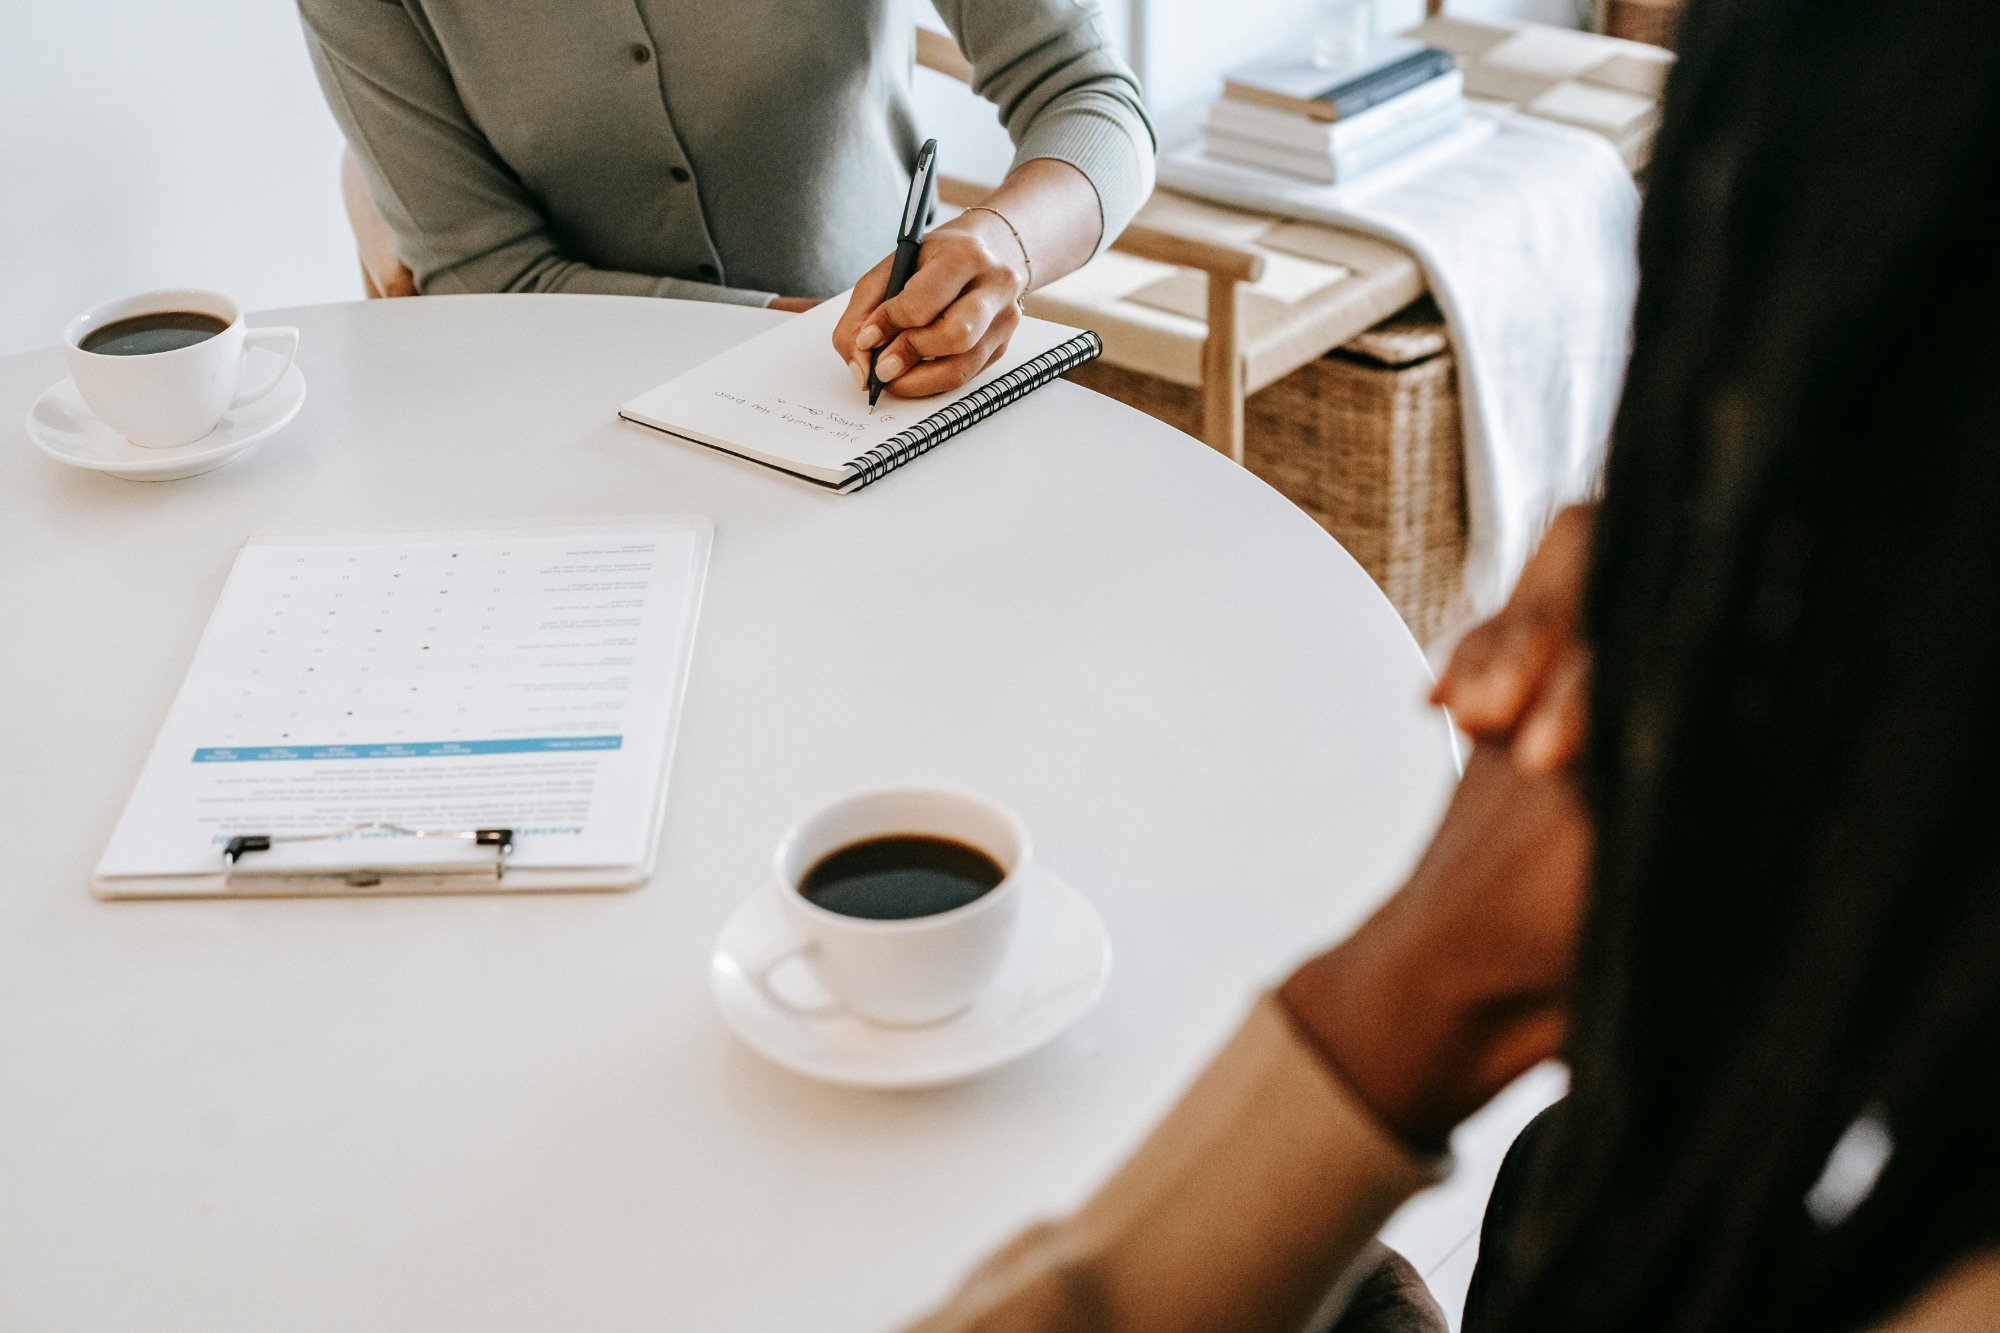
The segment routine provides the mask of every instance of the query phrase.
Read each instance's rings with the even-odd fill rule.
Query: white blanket
[[[1420,262],[1453,334],[1463,403],[1469,531],[1467,591],[1480,614],[1498,608],[1554,510],[1588,492],[1596,481],[1626,362],[1636,278],[1637,189],[1614,149],[1594,134],[1507,113],[1473,112],[1462,130],[1356,182],[1327,188],[1206,158],[1195,145],[1164,156],[1158,173],[1163,184],[1237,208],[1329,223],[1380,236],[1409,250]]]

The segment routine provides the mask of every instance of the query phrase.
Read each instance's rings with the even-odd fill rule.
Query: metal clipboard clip
[[[338,869],[334,868],[287,869],[267,872],[276,878],[339,879],[352,888],[371,888],[390,878],[433,878],[453,876],[489,877],[496,883],[504,879],[508,859],[514,848],[514,831],[510,828],[484,828],[469,830],[419,830],[384,822],[365,822],[322,833],[278,835],[252,834],[232,836],[223,849],[223,889],[228,889],[244,855],[268,851],[281,844],[337,840],[368,831],[382,831],[413,838],[464,841],[478,848],[492,848],[494,859],[462,867],[447,865],[420,865]]]

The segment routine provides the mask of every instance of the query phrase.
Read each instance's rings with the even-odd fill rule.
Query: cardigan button
[[[633,43],[629,48],[629,55],[634,63],[642,65],[648,63],[652,58],[652,51],[648,46],[642,43]]]
[[[686,183],[691,180],[691,173],[685,166],[675,165],[670,168],[669,173],[671,179],[678,183]]]

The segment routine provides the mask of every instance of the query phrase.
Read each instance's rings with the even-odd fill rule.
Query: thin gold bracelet
[[[962,212],[984,211],[999,219],[1012,235],[1023,257],[1026,274],[1023,296],[1034,288],[1032,260],[1027,247],[1017,228],[1004,214],[989,206],[981,204],[968,207]],[[1021,305],[1018,297],[1016,305]]]

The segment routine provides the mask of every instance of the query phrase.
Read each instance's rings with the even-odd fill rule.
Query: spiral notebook
[[[885,393],[873,410],[832,347],[832,332],[848,301],[843,294],[730,349],[623,406],[623,418],[845,493],[869,484],[1027,394],[1098,356],[1103,347],[1097,333],[1024,317],[1004,355],[957,395],[905,400]]]

